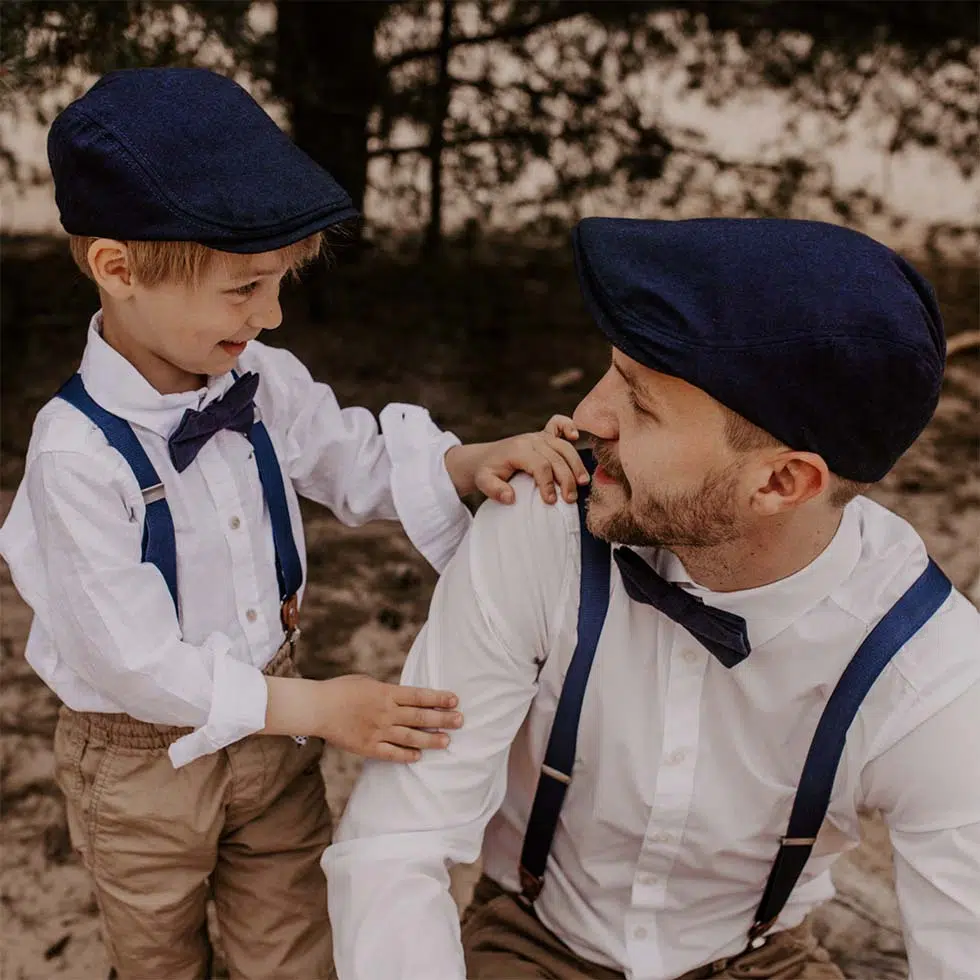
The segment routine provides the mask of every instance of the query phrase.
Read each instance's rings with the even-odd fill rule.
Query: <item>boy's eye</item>
[[[235,295],[244,296],[248,296],[252,294],[259,285],[258,281],[254,281],[236,288],[232,291]]]

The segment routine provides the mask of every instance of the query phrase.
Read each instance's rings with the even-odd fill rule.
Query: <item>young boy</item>
[[[293,145],[245,91],[230,80],[202,70],[154,69],[111,73],[61,115],[50,130],[49,153],[61,216],[79,266],[98,286],[102,308],[92,320],[80,371],[39,414],[35,423],[24,478],[0,537],[0,549],[34,615],[26,658],[64,702],[55,738],[57,779],[66,797],[71,838],[92,875],[110,961],[121,980],[196,980],[209,974],[205,903],[212,894],[233,978],[317,980],[331,968],[325,885],[318,863],[332,829],[318,765],[323,739],[363,755],[410,762],[425,749],[443,748],[461,720],[451,693],[398,687],[358,675],[317,682],[298,679],[292,655],[306,563],[297,494],[318,500],[349,525],[375,518],[400,518],[412,540],[438,569],[446,563],[467,528],[468,514],[457,496],[478,486],[507,501],[506,479],[519,467],[533,472],[546,499],[556,479],[569,497],[584,471],[569,443],[545,433],[463,448],[416,406],[389,406],[381,415],[382,436],[366,409],[340,409],[329,387],[316,383],[293,355],[255,340],[280,324],[279,285],[283,276],[317,255],[323,230],[356,216],[349,199],[333,179]]]

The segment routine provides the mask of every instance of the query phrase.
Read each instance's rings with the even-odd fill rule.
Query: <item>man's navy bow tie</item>
[[[201,411],[188,409],[168,441],[170,457],[177,471],[181,472],[194,460],[201,449],[216,432],[227,428],[247,435],[254,421],[254,398],[259,382],[259,375],[253,372],[246,372],[240,376],[222,397],[214,401]]]
[[[741,616],[706,605],[702,600],[663,578],[638,555],[629,549],[621,547],[615,550],[614,555],[628,595],[635,601],[651,605],[685,628],[715,656],[725,667],[731,668],[746,658],[751,650],[745,621]]]

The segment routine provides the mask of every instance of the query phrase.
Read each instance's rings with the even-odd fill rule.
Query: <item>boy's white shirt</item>
[[[43,407],[35,422],[22,481],[0,535],[0,552],[9,564],[14,583],[35,614],[26,649],[27,660],[67,706],[79,711],[124,712],[146,722],[195,728],[170,747],[171,760],[177,768],[264,727],[267,689],[261,672],[283,641],[271,527],[250,443],[238,432],[219,431],[181,474],[171,464],[166,441],[188,408],[199,409],[224,394],[233,381],[231,373],[210,379],[205,389],[161,396],[132,365],[102,339],[100,313],[92,319],[80,372],[87,391],[103,408],[129,421],[165,486],[175,528],[180,623],[163,577],[154,566],[140,562],[145,502],[130,468],[90,419],[58,397]],[[262,379],[255,400],[282,465],[292,528],[306,579],[306,551],[297,493],[325,505],[345,524],[354,526],[373,519],[400,519],[410,539],[438,571],[446,565],[468,529],[471,520],[444,467],[444,453],[459,440],[438,428],[421,406],[392,404],[380,414],[381,429],[367,408],[340,408],[330,386],[316,382],[293,354],[252,341],[239,360],[238,371],[256,371]]]

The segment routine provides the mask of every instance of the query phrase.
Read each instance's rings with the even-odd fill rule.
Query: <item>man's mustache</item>
[[[592,451],[596,461],[611,479],[621,483],[625,482],[624,473],[617,457],[612,448],[610,443],[592,437]]]

